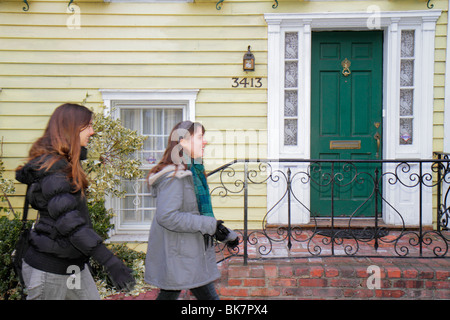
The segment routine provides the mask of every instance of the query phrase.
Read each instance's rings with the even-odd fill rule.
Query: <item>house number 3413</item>
[[[238,78],[232,78],[232,83],[231,87],[234,88],[244,87],[245,88],[249,87],[252,88],[258,88],[262,87],[262,78],[249,78],[245,77],[241,78],[236,77]]]

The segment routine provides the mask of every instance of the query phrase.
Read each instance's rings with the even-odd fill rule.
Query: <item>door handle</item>
[[[377,131],[374,136],[374,137],[377,141],[377,147],[376,158],[379,158],[379,154],[381,141],[381,137],[379,133]]]

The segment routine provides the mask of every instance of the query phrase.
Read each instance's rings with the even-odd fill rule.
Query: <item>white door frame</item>
[[[352,31],[359,30],[380,29],[384,31],[383,76],[383,154],[385,159],[432,159],[433,119],[434,47],[436,23],[441,14],[441,10],[411,11],[394,11],[386,12],[374,10],[369,12],[315,13],[269,13],[264,15],[268,29],[268,157],[272,159],[287,158],[310,159],[310,154],[311,50],[311,31],[344,30]],[[415,81],[416,88],[414,117],[421,120],[414,123],[414,142],[410,145],[399,145],[399,139],[400,43],[401,29],[414,29],[416,34]],[[282,140],[284,129],[282,115],[284,104],[284,32],[297,31],[299,36],[299,60],[298,143],[296,147],[285,147]],[[407,213],[408,207],[417,208],[417,194],[400,194],[387,186],[383,186],[384,196],[387,202]],[[309,208],[309,187],[304,187],[297,195],[304,206],[298,207],[299,217],[292,220],[301,223],[309,223],[309,213],[304,207]],[[423,224],[432,224],[431,193],[423,198],[424,209]],[[281,198],[281,190],[268,183],[268,209]],[[389,208],[383,208],[384,219],[387,223],[398,224],[403,222],[395,218],[396,214],[389,212]],[[272,212],[272,223],[285,223],[287,218]],[[405,217],[407,225],[419,224],[418,216]],[[280,137],[275,140],[270,137]]]

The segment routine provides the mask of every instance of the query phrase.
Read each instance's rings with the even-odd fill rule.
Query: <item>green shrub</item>
[[[13,219],[9,219],[6,215],[5,216],[0,217],[0,233],[1,237],[0,242],[0,299],[5,300],[13,300],[21,298],[19,280],[12,265],[12,254],[14,250],[16,242],[19,236],[22,226],[22,222],[20,218],[15,215]],[[29,227],[33,221],[28,221],[28,225]]]
[[[108,232],[115,226],[110,222],[114,215],[111,209],[109,210],[105,209],[104,200],[96,202],[89,202],[88,207],[91,219],[93,226],[93,228],[100,237],[105,241],[108,237]]]

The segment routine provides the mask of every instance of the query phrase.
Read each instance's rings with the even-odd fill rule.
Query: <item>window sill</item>
[[[149,234],[148,233],[142,233],[136,234],[138,233],[132,234],[115,234],[105,241],[107,243],[136,243],[147,242]]]

